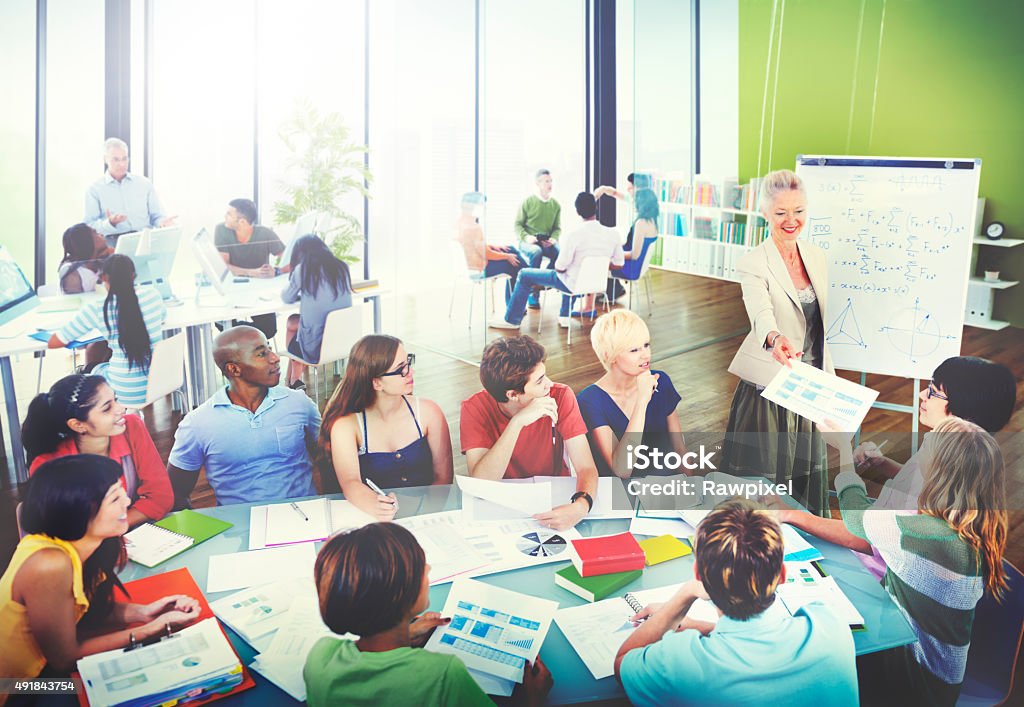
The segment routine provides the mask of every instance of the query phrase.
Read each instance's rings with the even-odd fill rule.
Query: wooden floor
[[[667,372],[683,398],[679,410],[684,430],[724,433],[729,405],[737,380],[725,370],[749,326],[736,284],[692,276],[652,270],[654,309],[649,314],[643,297],[633,307],[648,319],[656,367]],[[458,299],[452,320],[447,317],[448,291],[427,296],[420,294],[383,303],[386,312],[390,309],[395,334],[405,339],[407,348],[418,355],[415,376],[416,394],[435,400],[447,416],[452,433],[457,473],[465,473],[465,460],[459,452],[459,403],[480,388],[476,362],[485,343],[505,333],[485,328],[483,308],[478,300],[471,329],[467,325],[467,301]],[[538,312],[529,311],[523,331],[539,339],[548,350],[548,375],[578,391],[597,379],[603,372],[589,344],[590,321],[576,327],[571,347],[566,344],[565,330],[557,326],[556,297],[548,298],[543,332],[536,334]],[[1024,404],[1019,406],[1010,424],[998,436],[1011,476],[1011,531],[1007,559],[1024,568],[1024,518],[1020,474],[1024,452]],[[1011,328],[996,332],[967,327],[963,344],[963,354],[982,356],[1008,365],[1018,381],[1018,401],[1024,398],[1024,330]],[[910,455],[910,414],[871,410],[864,424],[866,439],[889,439],[886,454],[902,462]],[[162,455],[167,458],[179,419],[165,400],[147,413],[146,422]],[[910,380],[870,375],[866,384],[880,391],[880,400],[910,405],[915,394]],[[0,509],[0,567],[5,567],[16,540],[11,501],[7,498]],[[35,388],[36,364],[31,358],[15,363],[20,405],[24,409]],[[214,504],[214,498],[204,479],[199,480],[192,501],[197,508]],[[68,370],[58,357],[48,357],[44,381],[51,381]],[[844,374],[855,381],[859,376]]]

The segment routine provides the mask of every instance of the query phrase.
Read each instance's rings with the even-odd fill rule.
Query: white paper
[[[77,663],[91,704],[96,705],[118,704],[166,691],[179,691],[183,695],[189,689],[237,671],[237,680],[241,679],[240,662],[215,619],[211,618],[182,629],[169,638],[129,652],[117,649],[84,657]]]
[[[470,675],[478,685],[486,694],[505,697],[511,696],[517,683],[512,680],[508,680],[500,678],[472,669],[467,669]]]
[[[308,597],[315,602],[317,596],[314,582],[312,576],[306,578],[284,580],[252,587],[211,602],[210,606],[215,615],[261,653],[270,642],[261,640],[292,619],[289,610],[298,597]]]
[[[616,596],[595,603],[562,609],[555,613],[555,621],[580,658],[596,680],[614,675],[614,659],[623,642],[632,634],[636,627],[630,620],[635,612],[623,596]],[[679,589],[679,584],[629,593],[642,606],[668,601]],[[715,624],[719,617],[718,611],[710,601],[696,600],[688,612],[687,617]]]
[[[465,537],[459,521],[460,515],[459,510],[411,517],[395,521],[413,533],[425,553],[427,562],[430,566],[430,585],[451,582],[457,577],[486,567],[490,562]]]
[[[818,569],[808,562],[786,562],[787,580],[777,588],[777,595],[791,614],[795,614],[800,607],[816,602],[824,604],[831,613],[849,626],[864,626],[864,620],[860,613],[839,587],[832,576],[822,576]]]
[[[494,481],[471,479],[468,492],[461,479],[470,477],[457,477],[463,491],[462,510],[467,521],[476,523],[502,521],[527,517],[567,503],[576,490],[577,478],[570,476],[539,476],[526,479],[509,479]],[[599,477],[593,509],[587,514],[586,519],[623,519],[632,517],[634,511],[628,504],[628,497],[617,478]],[[524,506],[538,509],[528,512],[520,509],[516,499],[529,498],[534,505]],[[615,508],[615,491],[616,485],[621,489],[619,497],[621,508]],[[535,489],[544,487],[549,489],[547,496]],[[533,486],[534,491],[522,491],[522,486]],[[483,495],[478,495],[473,489],[482,489]],[[496,485],[477,487],[478,483]],[[514,501],[503,500],[506,495]]]
[[[452,618],[450,623],[435,630],[425,646],[426,650],[458,656],[468,668],[506,680],[521,682],[526,662],[535,660],[558,607],[557,602],[534,597],[493,586],[470,579],[460,578],[453,584],[442,612],[444,616]]]
[[[329,500],[328,505],[330,513],[331,527],[331,534],[340,532],[363,526],[369,523],[376,522],[376,519],[355,507],[351,502],[343,500]],[[248,550],[258,550],[268,547],[266,539],[267,517],[267,511],[270,505],[258,505],[250,507],[249,540]]]
[[[508,483],[458,475],[456,480],[464,497],[469,496],[517,511],[521,515],[532,515],[550,510],[552,497],[550,483]]]
[[[269,546],[277,546],[295,543],[322,541],[331,535],[331,526],[327,499],[320,498],[311,500],[289,503],[272,504],[267,507],[265,543]]]
[[[823,559],[823,554],[809,542],[794,528],[788,524],[782,522],[781,527],[784,543],[785,561],[810,561]]]
[[[316,554],[312,543],[301,543],[261,550],[215,555],[209,558],[206,593],[236,590],[267,583],[267,579],[312,578]]]
[[[677,538],[688,539],[695,534],[694,527],[682,520],[651,517],[637,515],[631,520],[629,532],[635,535],[657,536],[670,535]]]
[[[843,430],[852,432],[858,429],[872,404],[877,398],[878,392],[795,360],[791,368],[783,366],[760,395],[791,411],[817,423],[828,419],[836,423]]]

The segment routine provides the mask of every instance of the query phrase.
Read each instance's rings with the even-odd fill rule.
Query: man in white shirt
[[[591,256],[607,257],[611,265],[617,267],[624,263],[624,255],[619,234],[615,229],[600,224],[596,219],[596,200],[590,192],[581,192],[575,199],[575,209],[584,222],[580,227],[562,237],[554,270],[527,268],[521,271],[504,317],[492,320],[489,325],[495,328],[518,329],[525,315],[527,301],[531,288],[536,286],[554,288],[566,293],[572,292],[584,259]],[[570,324],[570,314],[571,298],[563,294],[559,320],[560,325],[567,328]]]
[[[122,234],[139,230],[173,225],[176,218],[166,216],[151,182],[143,176],[128,172],[129,160],[127,143],[117,138],[110,138],[105,141],[104,160],[107,168],[102,178],[88,188],[85,198],[85,213],[84,222],[104,236],[110,246],[114,247],[117,237]]]

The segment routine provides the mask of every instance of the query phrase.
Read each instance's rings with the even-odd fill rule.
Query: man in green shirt
[[[560,204],[551,196],[552,188],[552,178],[549,170],[541,168],[536,175],[536,182],[538,193],[525,198],[518,211],[515,222],[515,228],[520,240],[520,252],[527,261],[530,268],[539,268],[542,257],[547,256],[549,260],[548,268],[552,269],[559,253],[557,242],[561,230],[560,223]],[[536,289],[529,295],[528,306],[534,309],[540,308]]]

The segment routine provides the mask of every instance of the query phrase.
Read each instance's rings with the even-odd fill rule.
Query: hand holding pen
[[[853,453],[855,466],[859,469],[868,469],[875,465],[880,461],[885,458],[881,451],[889,441],[885,439],[882,443],[876,446],[873,442],[865,442],[859,445],[855,448]]]
[[[377,507],[373,514],[378,520],[383,522],[392,520],[396,514],[398,509],[398,500],[394,493],[387,494],[376,484],[370,479],[365,479],[366,485],[377,494]]]

